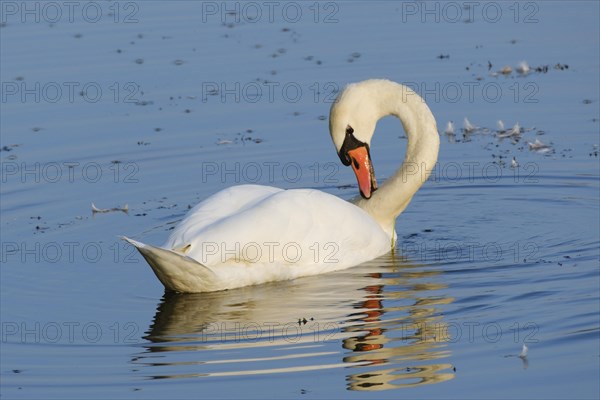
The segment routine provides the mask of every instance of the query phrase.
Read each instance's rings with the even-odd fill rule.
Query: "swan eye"
[[[338,154],[343,165],[350,166],[354,162],[356,168],[359,168],[356,161],[351,158],[348,153],[350,151],[360,147],[366,147],[367,151],[369,147],[368,144],[359,140],[353,135],[354,129],[349,125],[347,125],[345,133],[345,138],[339,151]]]

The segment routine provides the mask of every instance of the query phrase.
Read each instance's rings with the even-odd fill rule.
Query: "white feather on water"
[[[529,150],[544,154],[549,152],[552,151],[552,146],[549,145],[542,142],[538,139],[536,138],[534,142],[529,142],[527,143],[529,148]]]
[[[469,121],[467,117],[465,117],[463,121],[463,129],[465,133],[471,133],[480,128],[474,125]]]
[[[524,358],[527,357],[528,351],[528,347],[524,344],[523,344],[521,352],[519,355],[520,358]]]
[[[92,202],[91,207],[93,213],[105,213],[119,211],[127,213],[129,211],[128,204],[126,204],[122,207],[104,208],[100,208],[96,207],[94,203],[93,204]]]
[[[526,61],[522,61],[518,63],[516,69],[517,72],[522,75],[526,75],[530,72],[530,68],[529,64]]]
[[[502,120],[498,120],[497,123],[498,132],[505,132],[506,129],[505,128],[504,124]]]
[[[453,121],[448,121],[448,122],[444,131],[445,134],[448,135],[453,135],[455,134],[455,130],[454,126]]]

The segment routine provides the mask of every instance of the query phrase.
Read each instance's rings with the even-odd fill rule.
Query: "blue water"
[[[1,196],[1,397],[6,398],[414,398],[598,398],[600,258],[599,111],[599,6],[597,2],[534,2],[516,3],[420,2],[223,3],[185,2],[78,3],[1,2],[0,48],[2,93],[0,126]],[[327,275],[215,293],[191,295],[167,294],[139,254],[118,239],[121,234],[160,245],[191,205],[228,186],[249,182],[288,188],[314,187],[349,199],[358,193],[352,171],[341,165],[330,142],[326,117],[335,94],[347,83],[380,76],[408,84],[423,95],[436,117],[442,138],[438,167],[396,223],[399,241],[395,252],[357,267]],[[393,174],[403,156],[406,140],[397,120],[380,120],[371,150],[379,181]],[[525,128],[519,143],[496,138],[496,120]],[[482,129],[465,137],[460,130],[464,116]],[[553,149],[545,154],[528,150],[537,137]],[[128,212],[91,213],[91,202],[101,209],[128,206]],[[533,69],[527,76],[514,70],[525,59]],[[443,135],[447,121],[455,121],[456,136]],[[492,74],[507,65],[513,70],[508,76]],[[525,343],[528,356],[518,357]]]

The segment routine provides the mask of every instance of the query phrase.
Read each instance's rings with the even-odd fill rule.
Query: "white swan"
[[[386,80],[368,80],[347,86],[332,106],[330,113],[330,133],[339,156],[345,165],[351,165],[356,175],[362,196],[350,202],[317,190],[305,189],[284,190],[266,186],[250,185],[235,186],[219,192],[195,206],[173,231],[161,249],[127,238],[123,238],[136,247],[150,265],[158,278],[168,290],[183,292],[215,291],[323,273],[348,268],[385,254],[393,248],[396,238],[395,219],[406,207],[415,193],[428,177],[437,159],[439,140],[435,119],[422,98],[406,86]],[[378,189],[370,157],[370,143],[378,120],[387,115],[397,116],[401,121],[408,138],[407,151],[401,168]]]

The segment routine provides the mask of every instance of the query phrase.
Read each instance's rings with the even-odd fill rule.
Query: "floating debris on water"
[[[529,64],[525,61],[522,61],[517,65],[516,70],[517,72],[522,75],[526,75],[530,72],[530,68]]]
[[[513,126],[513,128],[509,130],[504,130],[503,132],[499,131],[497,134],[498,139],[499,138],[506,138],[511,137],[518,140],[522,134],[522,130],[518,122]]]
[[[567,64],[556,63],[558,64],[555,64],[554,69],[563,70],[570,68],[569,67]]]
[[[447,126],[446,124],[446,128],[444,131],[445,134],[448,135],[453,135],[455,134],[455,130],[454,126],[453,121],[448,121]]]
[[[463,121],[462,136],[462,140],[457,140],[454,134],[454,124],[452,120],[448,121],[443,132],[446,136],[449,143],[471,142],[473,134],[482,135],[493,133],[497,141],[487,143],[483,148],[490,152],[499,147],[504,139],[509,139],[512,145],[516,145],[521,142],[523,136],[527,134],[544,135],[546,132],[535,127],[522,127],[519,122],[515,123],[512,128],[507,129],[503,120],[496,120],[497,129],[474,125],[466,116]],[[555,154],[555,150],[553,144],[546,144],[535,138],[535,141],[526,141],[529,150],[541,154]],[[509,156],[510,150],[504,150],[506,155],[498,156],[498,160],[493,162],[504,167],[517,168],[519,165],[515,157]],[[561,157],[572,157],[568,153],[571,149],[561,151]],[[593,156],[597,153],[597,149],[593,149],[588,155]],[[527,148],[523,145],[517,148],[520,152]],[[497,157],[493,153],[491,157]]]
[[[526,76],[533,72],[540,73],[546,73],[552,68],[548,64],[535,67],[530,66],[527,61],[519,61],[514,68],[515,72],[522,76]],[[487,63],[487,69],[489,72],[489,76],[493,77],[497,77],[501,75],[508,77],[513,71],[513,67],[509,65],[506,65],[499,70],[495,71],[492,71],[492,64],[489,60]],[[562,71],[567,69],[570,67],[566,64],[558,63],[554,65],[553,69]],[[471,68],[467,66],[466,70],[471,70]],[[483,67],[482,64],[475,64],[481,67]],[[476,63],[471,63],[472,66]]]
[[[521,352],[519,355],[520,358],[526,358],[528,353],[528,347],[524,344],[523,344]]]
[[[116,212],[120,211],[126,213],[128,213],[129,209],[127,204],[126,204],[122,207],[116,207],[105,209],[96,207],[94,203],[91,204],[92,211],[94,214],[97,213],[103,213]]]
[[[529,150],[544,154],[549,152],[552,151],[552,146],[546,144],[540,141],[540,140],[536,138],[534,142],[527,142],[529,149]]]
[[[522,132],[522,130],[518,122],[517,122],[509,132],[511,136],[520,136]]]
[[[497,128],[498,128],[497,132],[500,133],[504,133],[506,130],[504,124],[502,120],[498,120],[497,123]]]
[[[13,150],[15,148],[20,146],[20,144],[13,144],[9,145],[1,146],[0,151],[4,151],[8,152]]]
[[[497,72],[504,75],[508,75],[512,73],[512,67],[508,65],[507,65],[502,68],[502,69]]]
[[[133,104],[137,106],[146,106],[154,104],[154,102],[152,101],[140,100],[133,103]]]
[[[474,125],[465,117],[463,121],[463,131],[466,133],[471,133],[480,128]]]
[[[219,138],[216,142],[217,145],[223,145],[240,144],[238,143],[244,144],[247,142],[252,142],[257,144],[263,142],[264,140],[260,138],[254,137],[238,132],[236,137],[233,139],[229,139]],[[246,129],[246,134],[251,133],[254,131],[251,129]]]

